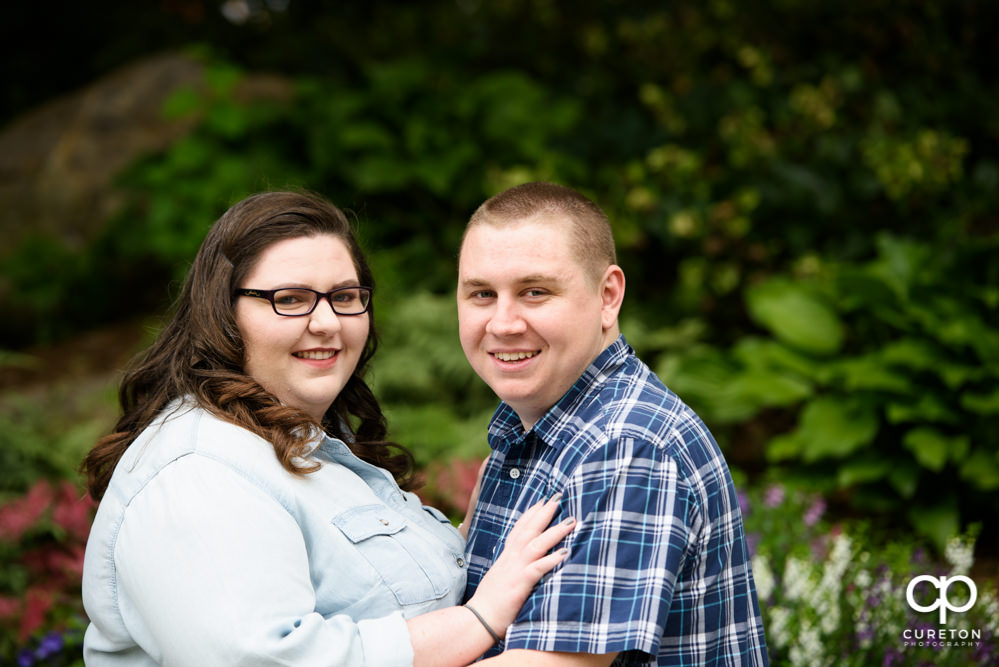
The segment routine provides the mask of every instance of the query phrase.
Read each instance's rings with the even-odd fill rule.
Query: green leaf
[[[961,421],[961,417],[938,397],[929,393],[919,396],[915,403],[891,402],[887,404],[885,410],[886,418],[889,423],[914,422],[957,423]]]
[[[737,341],[733,349],[733,355],[748,368],[770,372],[774,371],[793,374],[805,378],[821,381],[825,379],[823,370],[825,365],[779,342],[772,340],[766,340],[754,337],[746,337]]]
[[[812,394],[812,387],[809,383],[799,378],[789,375],[781,375],[773,372],[755,371],[749,371],[738,375],[732,380],[727,388],[740,402],[754,404],[760,407],[771,406],[784,406],[796,403],[806,398]]]
[[[970,482],[981,491],[993,491],[999,488],[999,463],[995,455],[981,448],[977,448],[964,462],[960,469],[960,477]]]
[[[920,427],[909,430],[903,437],[903,445],[912,452],[920,465],[935,472],[942,470],[948,458],[948,453],[954,442],[962,438],[950,438],[939,431],[929,427]],[[968,446],[965,442],[964,449]]]
[[[893,462],[884,458],[868,458],[844,462],[837,471],[837,484],[842,488],[884,479],[893,469]]]
[[[920,469],[914,464],[910,462],[904,462],[894,461],[893,466],[888,476],[888,481],[901,497],[905,499],[910,499],[914,497],[917,489],[920,473]]]
[[[968,392],[963,393],[960,400],[962,407],[972,412],[979,414],[990,415],[999,414],[999,387],[994,392],[981,394]]]
[[[845,387],[849,391],[880,391],[903,395],[908,395],[912,389],[912,379],[892,370],[883,364],[877,355],[873,354],[865,356],[841,361],[836,365]]]
[[[877,433],[879,423],[875,409],[868,402],[832,397],[821,397],[812,401],[803,409],[796,434],[802,443],[804,460],[810,462],[825,458],[842,458],[871,442]]]
[[[884,345],[879,352],[882,361],[887,364],[919,371],[933,370],[940,363],[940,353],[931,345],[924,341],[913,338],[904,338],[899,340],[890,342]]]
[[[391,151],[397,142],[391,132],[379,123],[371,121],[353,121],[341,129],[338,135],[339,142],[345,149],[363,151]]]
[[[937,497],[933,505],[917,505],[911,508],[908,514],[910,522],[916,531],[929,539],[942,554],[949,539],[958,534],[960,522],[955,498],[950,493],[941,497]]]
[[[802,449],[802,443],[796,433],[777,435],[769,441],[766,446],[766,454],[769,461],[776,462],[793,459],[800,456]]]
[[[746,293],[746,301],[751,317],[759,324],[770,331],[780,340],[800,350],[822,355],[833,354],[841,348],[844,336],[843,325],[830,305],[814,291],[804,286],[780,279],[774,279],[749,288]]]
[[[200,109],[203,103],[203,97],[197,90],[190,86],[184,86],[178,88],[171,93],[163,103],[162,112],[165,118],[172,120],[184,117],[192,114],[199,109]]]
[[[911,289],[924,272],[927,265],[927,259],[932,255],[932,248],[925,243],[911,239],[897,238],[887,234],[881,234],[877,240],[880,255],[879,259],[870,265],[871,273],[880,277],[895,290],[899,296],[906,297]]]

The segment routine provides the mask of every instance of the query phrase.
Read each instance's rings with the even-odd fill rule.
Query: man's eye
[[[494,297],[495,293],[489,290],[481,290],[472,292],[470,296],[474,299],[485,299]]]
[[[531,297],[539,297],[544,296],[548,293],[544,290],[539,288],[532,288],[534,289],[529,289],[525,291],[525,295]]]

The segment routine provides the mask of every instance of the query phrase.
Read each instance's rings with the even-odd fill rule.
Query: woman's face
[[[290,317],[277,315],[267,299],[242,296],[236,302],[236,321],[245,345],[245,372],[286,405],[302,409],[319,421],[352,375],[362,354],[369,332],[369,314],[341,316],[334,313],[327,299],[322,298],[310,316]],[[270,290],[288,287],[304,287],[325,293],[339,287],[359,285],[357,273],[349,251],[341,239],[330,234],[281,240],[265,249],[239,288]]]

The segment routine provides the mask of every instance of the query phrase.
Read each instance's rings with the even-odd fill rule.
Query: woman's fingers
[[[532,541],[531,546],[542,552],[547,552],[559,543],[572,532],[576,522],[574,517],[569,517],[558,523],[552,526],[536,537]]]
[[[558,505],[563,494],[557,494],[548,500],[539,502],[527,509],[512,527],[508,540],[526,536],[528,540],[541,533],[551,522],[558,509]]]

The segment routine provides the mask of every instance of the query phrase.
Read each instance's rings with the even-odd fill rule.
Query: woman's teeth
[[[315,360],[324,360],[332,358],[337,352],[333,350],[328,350],[324,351],[311,351],[295,352],[294,355],[299,358]]]

